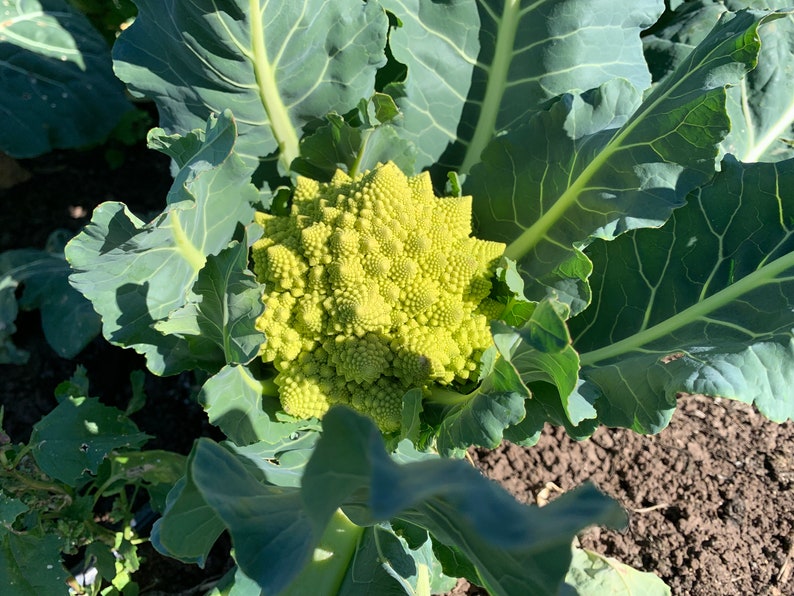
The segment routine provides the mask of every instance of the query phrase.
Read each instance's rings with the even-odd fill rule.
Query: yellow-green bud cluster
[[[372,417],[385,432],[399,429],[403,394],[408,388],[467,381],[475,375],[481,354],[492,342],[487,322],[500,307],[488,298],[494,266],[504,249],[504,244],[471,238],[471,197],[435,198],[428,173],[408,178],[391,161],[353,178],[339,170],[328,184],[299,176],[288,217],[259,213],[256,220],[264,227],[264,236],[252,247],[256,275],[266,289],[263,299],[266,308],[256,324],[266,337],[262,350],[263,360],[273,363],[278,372],[275,379],[285,411],[297,417],[321,416],[334,403],[345,403]]]

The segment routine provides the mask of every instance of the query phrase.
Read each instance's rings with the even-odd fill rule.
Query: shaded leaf
[[[198,399],[208,416],[211,423],[219,427],[229,439],[239,446],[243,446],[262,442],[274,444],[298,430],[310,426],[309,423],[286,423],[277,421],[273,410],[277,407],[273,397],[263,398],[264,387],[262,382],[256,379],[247,367],[239,365],[227,365],[219,372],[208,379],[201,388]]]
[[[68,575],[60,560],[61,538],[51,534],[40,536],[12,533],[0,527],[0,585],[15,596],[40,596],[44,594],[56,594],[64,592]]]
[[[87,397],[69,397],[61,402],[55,409],[34,425],[30,441],[34,458],[41,469],[50,476],[70,486],[76,486],[77,482],[85,473],[96,474],[100,464],[111,451],[118,448],[137,448],[147,441],[148,436],[138,430],[137,426],[118,409],[101,404],[98,399]]]
[[[323,420],[324,431],[314,455],[307,467],[301,492],[314,527],[323,527],[339,503],[355,523],[366,525],[396,517],[424,528],[442,543],[458,547],[476,566],[490,594],[555,593],[567,570],[570,559],[570,540],[579,529],[588,523],[618,523],[622,516],[616,506],[588,486],[567,494],[542,510],[519,504],[498,486],[487,481],[473,468],[461,461],[434,459],[400,466],[394,463],[382,448],[380,434],[370,421],[345,408],[331,408]]]
[[[123,86],[112,73],[109,47],[86,18],[63,0],[8,0],[3,3],[3,13],[0,18],[0,119],[3,123],[3,133],[0,137],[0,149],[14,157],[34,157],[58,148],[73,148],[103,141],[132,105],[126,99]]]
[[[64,258],[60,248],[51,250],[19,249],[0,253],[0,297],[0,303],[13,298],[13,287],[17,284],[22,284],[24,290],[19,299],[19,307],[27,310],[40,309],[42,326],[46,340],[59,356],[69,359],[75,357],[101,331],[101,321],[89,301],[68,284],[69,265]],[[6,313],[1,320],[5,320],[5,332],[9,337],[13,332],[12,324],[16,313],[11,304],[0,307]],[[56,232],[51,235],[51,241],[60,234]],[[0,338],[4,335],[0,323]]]
[[[224,524],[205,500],[193,481],[192,472],[192,462],[195,456],[195,447],[188,457],[186,476],[179,480],[168,494],[164,513],[162,517],[155,521],[151,535],[151,543],[158,552],[187,563],[194,563],[203,568],[210,550],[224,529]]]
[[[458,546],[479,568],[492,594],[513,594],[518,589],[538,589],[539,594],[552,592],[561,584],[570,560],[570,540],[587,523],[619,523],[623,518],[616,506],[589,486],[567,494],[542,510],[518,504],[503,490],[482,477],[464,462],[436,458],[403,465],[394,463],[384,449],[381,434],[370,420],[344,407],[332,408],[323,420],[323,434],[306,469],[301,489],[277,487],[261,483],[236,456],[208,439],[200,439],[193,450],[191,473],[203,496],[230,531],[239,568],[267,592],[279,593],[299,574],[339,506],[359,526],[371,526],[396,517],[428,530],[443,543]]]

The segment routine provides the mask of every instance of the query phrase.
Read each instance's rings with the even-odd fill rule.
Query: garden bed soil
[[[658,573],[672,588],[673,594],[707,595],[794,594],[794,424],[773,424],[742,403],[683,395],[670,426],[657,436],[640,436],[624,430],[599,429],[591,439],[577,444],[558,429],[547,428],[538,445],[529,449],[507,444],[494,451],[471,450],[472,457],[487,477],[496,480],[523,502],[542,504],[588,480],[619,501],[629,512],[629,526],[620,532],[592,527],[581,535],[581,545],[641,569]],[[42,247],[49,233],[58,227],[75,231],[86,223],[93,207],[105,200],[122,200],[139,214],[161,209],[170,183],[167,157],[135,146],[126,150],[121,167],[111,169],[101,148],[86,152],[62,152],[19,163],[30,176],[14,171],[14,185],[0,192],[0,249]],[[0,365],[0,402],[5,410],[4,428],[14,441],[27,441],[31,426],[56,405],[52,394],[56,384],[70,376],[78,363],[87,367],[92,392],[108,404],[124,407],[130,396],[129,372],[145,368],[142,359],[130,351],[113,347],[98,338],[74,360],[60,359],[44,342],[36,313],[23,313],[17,322],[16,344],[31,353],[27,365]],[[195,402],[196,381],[188,375],[165,379],[147,378],[148,407],[133,417],[142,430],[156,437],[147,446],[187,453],[194,439],[201,435],[219,437]],[[204,570],[174,562],[148,550],[143,553],[143,567],[136,577],[145,594],[198,594],[228,568],[229,561],[221,547]],[[483,594],[480,590],[461,581],[454,594]]]

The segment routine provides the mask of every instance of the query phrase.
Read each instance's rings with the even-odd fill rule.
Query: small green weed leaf
[[[323,418],[323,434],[305,472],[301,493],[315,529],[323,529],[340,503],[351,520],[360,525],[369,525],[394,518],[398,518],[427,529],[439,542],[457,547],[475,564],[489,592],[498,595],[525,593],[556,593],[566,573],[571,556],[570,543],[576,532],[590,523],[621,523],[624,518],[618,507],[589,485],[568,493],[541,510],[519,504],[507,493],[462,461],[434,459],[403,465],[396,464],[385,451],[380,433],[371,421],[344,407],[334,407]]]
[[[565,585],[560,592],[561,596],[600,596],[607,594],[614,596],[669,596],[672,592],[659,577],[649,572],[641,572],[610,557],[604,556],[582,548],[573,548],[573,556],[571,566],[565,580]]]
[[[98,540],[86,546],[84,560],[94,566],[97,570],[99,575],[108,581],[112,581],[116,575],[116,558],[111,547],[107,544]]]
[[[30,441],[34,458],[41,469],[50,476],[70,486],[75,486],[79,478],[86,473],[95,474],[103,460],[112,450],[120,448],[137,448],[144,444],[148,438],[118,409],[104,405],[95,398],[86,397],[76,398],[70,397],[60,402],[56,408],[34,425]]]
[[[389,46],[395,59],[407,67],[407,77],[403,80],[390,83],[384,90],[392,96],[404,115],[399,124],[402,136],[412,142],[418,150],[416,169],[420,170],[433,165],[449,146],[456,141],[459,122],[472,81],[473,70],[480,50],[478,35],[480,21],[475,0],[455,0],[451,2],[425,2],[421,0],[380,0],[381,5],[397,17],[400,25],[390,31]]]
[[[12,303],[15,285],[21,284],[24,289],[19,301],[19,307],[26,310],[39,309],[45,338],[58,355],[64,358],[73,358],[101,331],[101,322],[88,300],[70,286],[67,279],[71,269],[60,251],[19,249],[0,253],[0,321],[5,321],[5,331],[0,327],[0,338],[11,335],[16,311]]]
[[[192,472],[192,462],[195,457],[196,445],[189,454],[185,476],[177,482],[168,494],[164,514],[154,524],[151,535],[152,544],[158,552],[178,559],[183,562],[197,564],[203,568],[211,548],[225,528],[221,520],[207,503],[193,481]]]
[[[3,133],[0,137],[0,150],[18,158],[34,157],[58,148],[72,148],[103,141],[125,113],[133,108],[124,95],[124,87],[112,73],[109,47],[87,19],[64,0],[6,0],[0,18],[0,65],[0,119],[3,123]]]
[[[87,374],[87,370],[83,365],[78,365],[75,369],[74,373],[69,379],[58,384],[54,391],[55,398],[60,402],[70,397],[77,398],[89,396],[89,380]]]
[[[701,393],[731,398],[755,405],[766,417],[779,422],[794,417],[794,400],[790,389],[794,381],[794,350],[792,305],[794,262],[794,160],[768,164],[740,164],[728,156],[715,180],[692,195],[688,205],[676,211],[668,224],[658,231],[638,231],[610,243],[594,243],[589,253],[595,264],[594,291],[599,297],[598,308],[589,309],[571,322],[575,347],[580,351],[583,377],[599,397],[596,406],[603,424],[623,426],[642,432],[658,432],[667,424],[674,408],[677,392]]]
[[[673,209],[682,205],[688,192],[712,177],[719,144],[730,129],[725,107],[726,85],[737,83],[748,69],[754,67],[759,47],[757,27],[768,18],[765,13],[745,12],[725,15],[706,38],[673,73],[640,102],[637,90],[629,83],[618,78],[582,95],[565,95],[547,110],[536,114],[527,125],[494,140],[483,155],[483,163],[474,168],[466,182],[466,192],[478,197],[474,209],[481,236],[509,243],[504,256],[516,260],[525,280],[527,297],[539,300],[552,289],[562,299],[556,287],[567,281],[558,274],[559,268],[576,256],[576,250],[594,238],[611,239],[630,229],[661,226],[669,217]]]
[[[163,450],[145,450],[147,451],[111,454],[109,458],[111,463],[111,474],[125,479],[130,484],[141,481],[151,484],[175,484],[185,473],[186,459],[183,455]]]
[[[156,374],[172,374],[185,369],[204,366],[215,371],[218,365],[212,354],[198,356],[190,351],[190,345],[179,336],[161,334],[153,326],[187,303],[192,289],[210,255],[216,255],[229,245],[239,224],[249,222],[254,214],[251,205],[257,198],[257,190],[249,183],[234,149],[236,134],[235,122],[229,112],[208,121],[204,141],[177,174],[169,195],[167,210],[146,224],[129,212],[123,204],[114,202],[103,203],[95,211],[90,224],[66,246],[66,257],[74,269],[69,282],[93,303],[96,310],[103,318],[103,333],[111,343],[132,348],[146,356],[149,369]],[[232,348],[224,344],[225,351]]]
[[[197,398],[207,413],[210,422],[219,427],[230,440],[240,447],[261,442],[274,444],[295,432],[309,425],[305,423],[288,423],[276,421],[273,409],[275,400],[271,397],[263,397],[264,385],[254,377],[249,369],[241,365],[227,365],[219,372],[206,381]]]
[[[266,593],[278,593],[294,579],[308,560],[321,531],[315,536],[305,512],[300,506],[300,494],[296,488],[265,485],[256,480],[235,456],[219,445],[207,439],[199,439],[195,446],[191,467],[192,477],[203,498],[229,530],[235,549],[237,563],[246,574],[257,582]]]
[[[0,526],[10,526],[19,515],[29,510],[29,507],[19,500],[8,496],[0,491]]]
[[[247,268],[248,260],[248,247],[246,242],[235,242],[215,256],[210,254],[204,267],[200,272],[184,306],[171,313],[167,319],[155,323],[155,328],[165,335],[174,335],[184,338],[196,359],[217,361],[219,368],[227,364],[247,363],[256,356],[262,342],[262,333],[256,329],[255,323],[263,308],[260,288]]]
[[[298,141],[303,125],[332,111],[344,113],[355,107],[360,99],[372,95],[376,69],[385,62],[386,15],[376,2],[307,0],[277,3],[269,0],[233,0],[223,3],[222,11],[213,0],[199,0],[191,3],[137,0],[139,13],[132,26],[123,32],[113,47],[115,71],[136,95],[152,98],[158,105],[162,127],[170,134],[183,134],[200,127],[210,115],[233,107],[239,123],[239,152],[250,173],[261,159],[278,151],[285,170],[298,155]],[[177,54],[181,60],[170,59]]]
[[[10,594],[17,596],[40,596],[44,594],[60,594],[66,591],[66,580],[69,574],[60,562],[62,540],[58,536],[50,534],[39,536],[23,534],[15,534],[0,527],[0,585]]]

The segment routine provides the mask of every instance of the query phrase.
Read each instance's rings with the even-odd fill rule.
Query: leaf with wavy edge
[[[794,417],[794,333],[794,159],[774,164],[741,164],[727,157],[714,181],[694,194],[687,206],[679,209],[660,231],[639,230],[613,242],[594,244],[589,251],[598,273],[592,277],[598,304],[571,321],[575,347],[581,352],[582,374],[589,388],[600,394],[595,406],[604,425],[628,427],[640,432],[658,432],[670,421],[677,392],[701,393],[730,398],[755,405],[766,417],[779,422]]]
[[[163,335],[152,327],[155,322],[165,319],[175,310],[185,305],[189,294],[209,255],[216,255],[226,248],[240,223],[248,223],[253,217],[252,203],[257,199],[256,189],[248,181],[244,167],[235,150],[236,126],[229,112],[208,121],[202,142],[196,142],[195,133],[172,142],[194,148],[194,152],[177,174],[168,198],[168,207],[148,224],[135,217],[122,203],[106,202],[97,207],[88,226],[66,246],[65,256],[74,269],[69,282],[91,301],[103,320],[103,334],[111,343],[132,348],[146,356],[149,369],[157,374],[172,374],[188,368],[207,365],[199,355],[191,354],[185,341],[174,335]],[[216,369],[217,363],[213,361],[210,368]]]
[[[727,105],[732,124],[732,130],[723,143],[723,149],[743,162],[764,161],[777,161],[794,156],[794,150],[788,142],[794,135],[794,31],[794,16],[790,13],[783,18],[764,24],[759,30],[761,45],[757,67],[729,91]],[[702,1],[684,3],[667,22],[664,27],[656,29],[644,39],[647,57],[656,79],[661,79],[683,60],[692,48],[703,40],[720,15],[728,10],[736,11],[744,8],[765,9],[793,9],[794,5],[790,0],[727,0],[723,3]]]
[[[712,177],[719,144],[730,128],[725,108],[725,86],[737,82],[755,63],[759,46],[757,27],[762,23],[782,16],[755,12],[724,15],[721,21],[670,77],[652,91],[641,103],[633,86],[618,79],[580,96],[565,96],[547,111],[539,114],[526,126],[494,140],[468,178],[465,191],[479,198],[474,206],[480,236],[509,243],[504,255],[517,261],[525,279],[528,298],[539,299],[562,283],[575,315],[587,301],[586,279],[578,279],[582,288],[578,298],[559,269],[577,257],[576,246],[586,245],[592,238],[612,239],[625,231],[642,227],[658,227],[668,219],[673,209],[682,205],[688,192]]]
[[[257,166],[260,159],[278,151],[285,171],[297,156],[300,131],[307,122],[331,112],[346,113],[362,98],[372,95],[376,69],[385,62],[384,48],[388,22],[377,2],[308,0],[281,2],[266,0],[136,0],[140,12],[135,21],[120,37],[113,50],[116,73],[136,95],[150,97],[157,103],[163,129],[182,134],[199,127],[211,114],[232,108],[239,122],[239,153],[251,170]]]
[[[617,505],[588,485],[570,492],[541,510],[517,503],[507,492],[484,478],[465,462],[436,458],[400,465],[394,462],[384,448],[382,435],[370,420],[344,407],[333,407],[323,419],[323,433],[304,474],[301,489],[263,484],[236,456],[208,439],[199,439],[191,456],[191,475],[204,500],[230,530],[239,567],[269,593],[278,593],[301,571],[336,510],[341,507],[349,518],[362,527],[397,518],[426,529],[438,540],[456,546],[475,563],[490,593],[501,595],[521,593],[554,593],[564,579],[571,558],[570,541],[588,523],[623,524],[624,516]]]
[[[613,0],[479,0],[477,4],[481,23],[479,38],[481,47],[472,75],[471,86],[457,132],[458,142],[441,160],[467,173],[479,161],[481,153],[497,133],[512,129],[531,118],[547,101],[564,93],[587,91],[615,78],[624,78],[640,91],[650,86],[650,76],[642,54],[641,31],[656,22],[665,5],[659,0],[636,0],[617,3]]]

